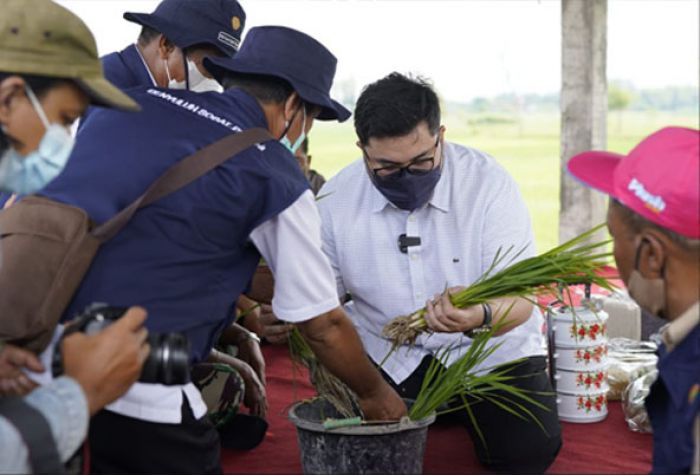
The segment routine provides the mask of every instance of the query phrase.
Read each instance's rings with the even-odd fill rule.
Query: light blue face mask
[[[278,141],[294,155],[303,143],[306,138],[305,126],[306,118],[305,108],[302,104],[303,119],[301,133],[293,145],[287,136],[287,132],[291,125],[290,121],[285,123],[285,132],[282,138]],[[292,117],[292,122],[294,119]]]
[[[56,177],[63,169],[74,146],[74,140],[66,128],[58,124],[50,124],[39,101],[31,89],[27,84],[26,91],[28,97],[44,126],[46,131],[41,140],[37,149],[25,156],[20,155],[14,148],[9,147],[0,159],[0,190],[23,194],[28,194],[36,192]]]

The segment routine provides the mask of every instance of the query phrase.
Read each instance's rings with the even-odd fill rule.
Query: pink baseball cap
[[[689,238],[700,239],[700,130],[680,127],[666,127],[648,136],[626,155],[602,151],[590,151],[576,155],[568,161],[567,168],[572,175],[586,184],[615,198],[626,206],[651,222]]]

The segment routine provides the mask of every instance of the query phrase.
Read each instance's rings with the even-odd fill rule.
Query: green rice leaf
[[[610,240],[592,243],[587,241],[604,226],[600,225],[541,255],[517,261],[526,248],[521,249],[514,253],[512,246],[506,250],[498,249],[491,264],[481,277],[464,290],[449,295],[454,306],[464,308],[504,297],[519,297],[533,300],[532,295],[547,295],[557,296],[559,287],[581,284],[593,284],[609,290],[615,289],[606,277],[599,275],[598,270],[607,263],[612,254],[606,251]],[[405,344],[412,345],[421,333],[430,331],[424,319],[425,307],[407,316],[396,317],[383,328],[383,335],[392,342],[392,351]],[[509,266],[494,272],[508,258]]]

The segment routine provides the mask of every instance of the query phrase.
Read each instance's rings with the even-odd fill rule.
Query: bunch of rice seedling
[[[606,250],[610,240],[589,244],[585,243],[591,236],[599,231],[604,225],[600,225],[567,242],[540,255],[515,262],[525,248],[513,254],[512,247],[504,252],[498,251],[491,265],[484,275],[466,289],[449,295],[454,307],[463,308],[480,304],[500,297],[521,297],[532,300],[533,296],[545,294],[557,295],[558,288],[576,284],[594,284],[612,291],[612,287],[607,279],[598,273],[600,268],[608,263],[611,253]],[[404,344],[412,345],[420,334],[430,331],[424,317],[427,309],[422,308],[409,315],[395,318],[384,327],[383,336],[391,340],[394,349]],[[495,268],[507,257],[512,264],[494,274]]]
[[[461,410],[466,411],[477,433],[486,447],[486,442],[473,414],[471,405],[480,401],[491,402],[501,409],[525,420],[530,420],[546,430],[535,415],[522,403],[526,403],[544,410],[549,410],[546,406],[530,397],[532,393],[513,385],[514,380],[519,377],[508,374],[520,360],[516,360],[494,368],[482,369],[476,373],[475,368],[485,362],[500,345],[500,343],[487,347],[487,343],[498,330],[506,324],[503,319],[489,331],[477,335],[465,353],[452,364],[448,366],[447,361],[454,348],[446,348],[439,352],[431,362],[416,399],[409,411],[409,417],[413,420],[419,420],[435,413],[439,415]]]
[[[442,414],[464,409],[469,416],[480,438],[486,444],[470,407],[475,401],[489,401],[506,411],[521,418],[529,418],[544,429],[540,422],[530,410],[521,403],[526,402],[548,411],[548,408],[530,397],[526,391],[511,384],[518,377],[507,374],[513,367],[485,369],[478,373],[473,370],[485,361],[499,347],[501,343],[487,347],[488,342],[494,333],[507,323],[503,317],[490,331],[477,335],[463,356],[450,366],[446,364],[453,349],[449,348],[440,351],[431,363],[415,401],[410,408],[408,417],[412,420],[421,420],[434,413]],[[361,413],[355,394],[343,383],[330,373],[319,362],[299,331],[295,327],[290,335],[290,352],[294,361],[303,365],[309,369],[312,383],[320,396],[328,400],[340,413],[343,417],[356,419]],[[502,391],[511,396],[506,397],[494,391]],[[517,360],[508,364],[517,364]]]
[[[361,412],[357,398],[353,391],[331,373],[320,363],[304,338],[298,329],[295,326],[290,333],[289,342],[290,354],[293,361],[304,366],[308,369],[311,383],[316,389],[319,395],[329,401],[343,417],[353,417],[361,414]]]

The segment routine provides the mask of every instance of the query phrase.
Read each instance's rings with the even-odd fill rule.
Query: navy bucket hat
[[[204,67],[220,82],[227,73],[255,74],[273,76],[286,80],[304,101],[322,108],[317,120],[335,120],[342,122],[350,118],[351,112],[329,96],[336,70],[337,60],[333,54],[320,43],[308,35],[290,28],[278,26],[253,27],[248,33],[238,53],[232,58],[205,58]]]
[[[161,33],[179,47],[183,49],[199,44],[207,44],[216,47],[226,56],[232,56],[238,51],[245,24],[245,12],[239,3],[235,0],[163,0],[151,14],[127,12],[123,15],[124,19],[153,29]]]

